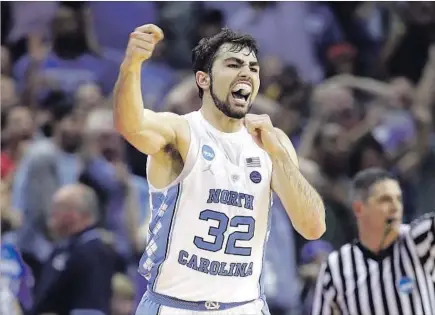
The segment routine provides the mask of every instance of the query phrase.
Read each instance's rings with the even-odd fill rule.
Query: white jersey
[[[260,279],[264,265],[265,245],[268,234],[271,199],[271,181],[272,163],[267,153],[258,147],[245,128],[235,133],[225,133],[216,129],[207,122],[199,111],[184,116],[190,124],[191,142],[182,172],[174,182],[162,189],[157,189],[150,184],[150,202],[152,213],[149,226],[147,247],[141,260],[139,270],[149,281],[149,289],[157,293],[188,301],[216,301],[224,303],[249,301],[259,298],[264,294]]]

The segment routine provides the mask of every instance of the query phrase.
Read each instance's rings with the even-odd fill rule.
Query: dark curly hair
[[[232,44],[231,51],[234,52],[239,52],[245,48],[248,48],[250,53],[258,54],[258,49],[256,41],[253,37],[247,34],[239,34],[227,28],[223,28],[219,33],[211,37],[201,39],[197,45],[192,51],[192,58],[193,72],[202,71],[206,72],[210,74],[213,63],[217,52],[222,45],[228,43]],[[204,91],[198,86],[199,92],[199,97],[202,99]]]

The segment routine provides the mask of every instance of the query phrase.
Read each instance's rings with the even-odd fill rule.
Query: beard
[[[237,119],[241,119],[245,117],[252,107],[252,103],[248,105],[248,109],[245,111],[240,111],[236,110],[231,107],[229,97],[230,97],[228,94],[226,101],[221,101],[218,97],[214,92],[213,87],[213,81],[211,75],[210,78],[210,93],[213,101],[216,107],[225,115],[230,118]]]

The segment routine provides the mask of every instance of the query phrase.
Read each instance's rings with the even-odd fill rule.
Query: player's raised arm
[[[179,116],[172,113],[156,113],[144,107],[141,91],[141,67],[142,63],[151,57],[156,44],[163,39],[164,35],[161,29],[155,25],[151,24],[147,24],[136,28],[130,35],[125,57],[121,65],[119,74],[114,91],[114,119],[117,130],[121,133],[123,137],[139,150],[146,154],[152,155],[158,152],[168,144],[176,144],[176,129],[186,121]]]

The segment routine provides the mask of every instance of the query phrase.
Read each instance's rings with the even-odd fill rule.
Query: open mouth
[[[250,95],[249,91],[247,94],[244,94],[244,91],[240,89],[240,90],[233,92],[232,93],[233,98],[237,100],[246,101],[244,102],[248,101]]]
[[[244,83],[238,83],[233,87],[232,92],[231,91],[232,96],[236,102],[245,103],[248,101],[252,92],[252,87],[250,84]]]

